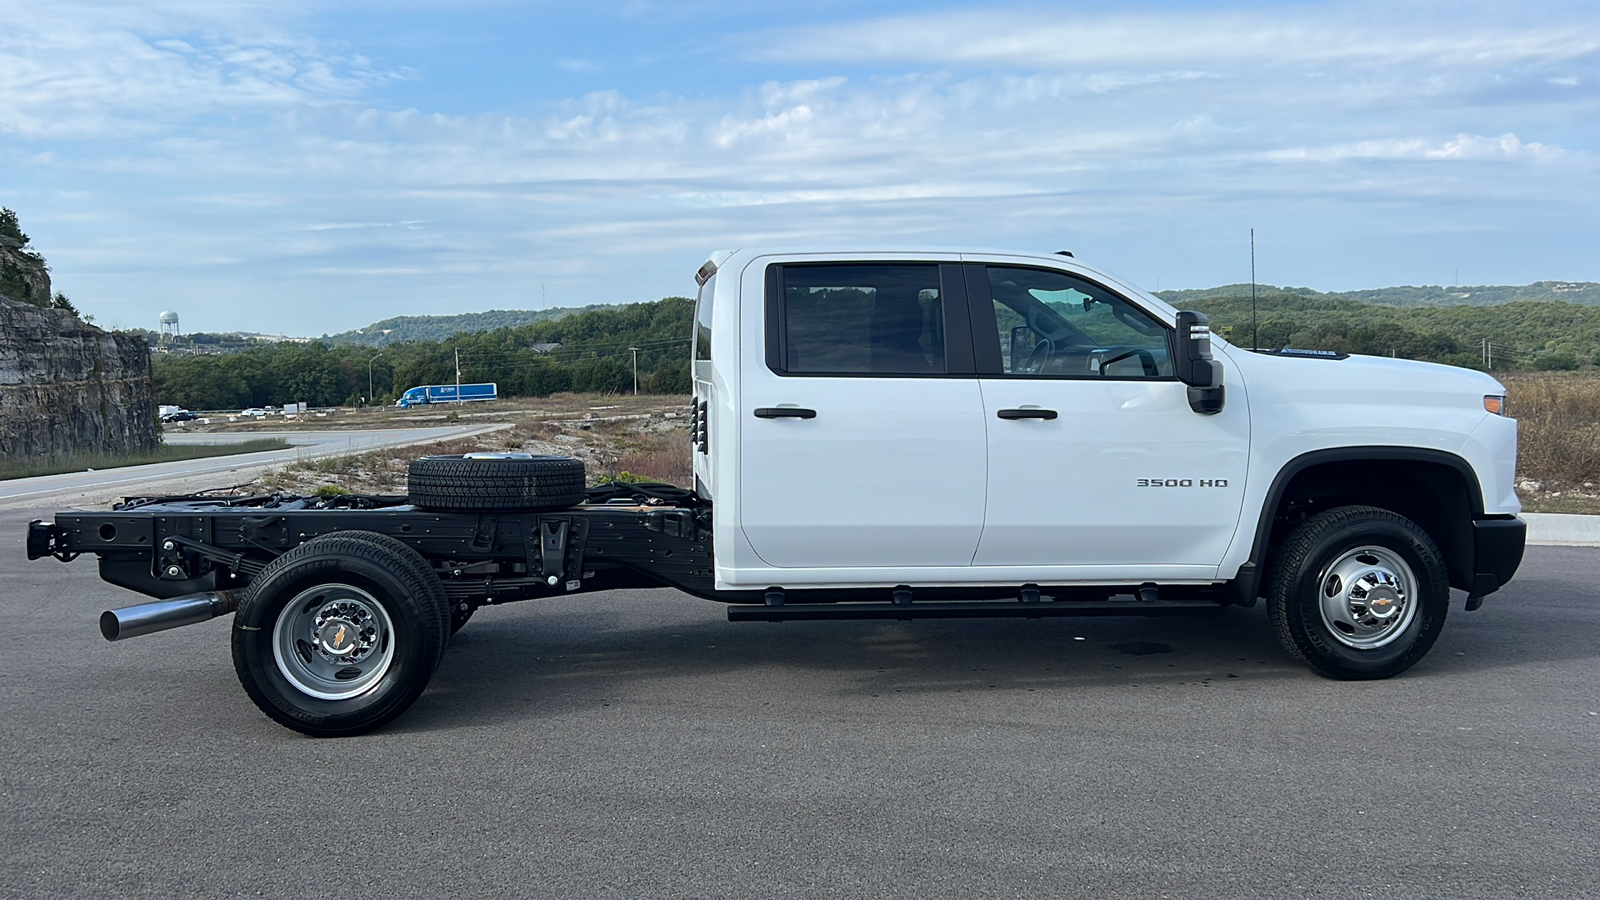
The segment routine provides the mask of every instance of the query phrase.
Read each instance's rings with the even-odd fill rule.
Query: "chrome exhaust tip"
[[[103,612],[99,621],[100,631],[107,641],[116,641],[202,622],[236,611],[237,603],[230,590],[199,593]]]

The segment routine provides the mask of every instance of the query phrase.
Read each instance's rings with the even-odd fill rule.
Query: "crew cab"
[[[134,497],[110,512],[66,511],[29,527],[29,558],[97,553],[103,579],[162,600],[104,614],[101,630],[113,640],[235,612],[233,661],[248,695],[275,721],[312,735],[350,734],[377,727],[397,716],[421,693],[453,632],[482,604],[612,588],[662,584],[726,604],[732,620],[1169,614],[1265,601],[1283,646],[1318,674],[1343,680],[1392,677],[1418,662],[1440,634],[1455,587],[1471,611],[1510,579],[1521,561],[1525,532],[1513,486],[1516,434],[1501,384],[1483,373],[1438,365],[1327,352],[1245,351],[1211,335],[1207,321],[1065,255],[933,252],[783,252],[745,250],[712,254],[699,269],[692,351],[694,484],[587,488],[577,460],[494,452],[414,461],[406,497]]]

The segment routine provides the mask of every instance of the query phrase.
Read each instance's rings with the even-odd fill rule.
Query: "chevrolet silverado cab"
[[[413,462],[406,496],[206,496],[129,498],[109,512],[65,511],[29,527],[29,558],[96,553],[103,579],[159,600],[103,614],[100,628],[112,641],[233,613],[232,648],[238,677],[255,704],[281,724],[314,735],[358,734],[395,718],[421,693],[453,634],[480,605],[611,588],[667,585],[726,605],[733,620],[1170,614],[1264,601],[1283,647],[1320,675],[1338,679],[1388,678],[1417,663],[1439,635],[1456,588],[1472,611],[1513,576],[1526,534],[1513,488],[1517,424],[1506,416],[1504,387],[1486,374],[1452,367],[1331,352],[1242,350],[1210,334],[1207,321],[1064,254],[742,251],[713,253],[700,268],[691,348],[693,485],[587,486],[578,460],[508,452],[429,457]]]

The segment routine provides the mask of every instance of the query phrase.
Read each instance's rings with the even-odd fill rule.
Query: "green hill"
[[[323,336],[322,340],[330,344],[352,344],[373,347],[381,347],[408,341],[440,341],[458,334],[489,332],[504,328],[518,328],[543,322],[559,320],[575,314],[604,308],[604,304],[577,308],[556,308],[540,310],[496,310],[440,316],[404,316],[389,318],[359,329]]]

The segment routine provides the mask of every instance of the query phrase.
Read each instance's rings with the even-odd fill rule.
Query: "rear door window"
[[[777,316],[776,369],[785,374],[925,375],[946,373],[945,325],[937,264],[856,264],[852,265],[786,265],[779,270],[778,303]]]

